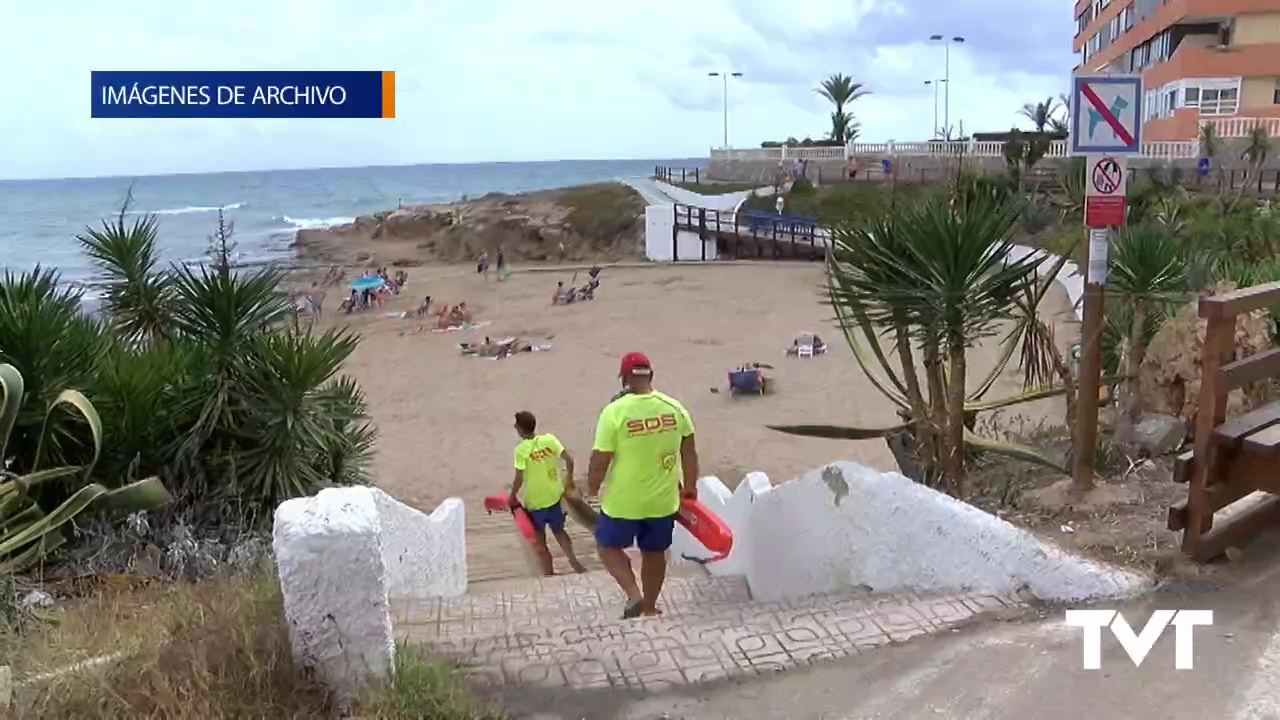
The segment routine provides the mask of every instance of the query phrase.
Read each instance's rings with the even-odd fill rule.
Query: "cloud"
[[[743,72],[728,84],[729,136],[733,145],[757,145],[760,140],[825,135],[830,107],[812,89],[834,71],[848,73],[875,92],[854,104],[866,140],[925,138],[932,132],[933,94],[922,82],[939,74],[943,48],[925,40],[932,31],[963,35],[969,40],[951,54],[951,113],[972,128],[1005,129],[1022,103],[1060,92],[1071,70],[1070,12],[1042,13],[1040,4],[1016,0],[797,0],[781,5],[772,0],[650,0],[644,3],[602,3],[597,0],[466,0],[455,2],[324,0],[222,0],[216,4],[135,0],[127,13],[99,0],[62,0],[56,3],[3,3],[0,24],[15,29],[0,46],[0,61],[9,71],[0,101],[0,177],[136,174],[317,166],[578,158],[698,156],[721,141],[725,87],[709,71]],[[399,95],[396,120],[94,120],[88,117],[88,76],[95,69],[285,69],[396,69]]]

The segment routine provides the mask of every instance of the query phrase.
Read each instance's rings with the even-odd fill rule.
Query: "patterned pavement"
[[[896,594],[882,595],[851,591],[770,603],[752,601],[744,578],[708,576],[699,566],[674,566],[661,600],[662,617],[621,620],[622,596],[605,573],[492,583],[485,592],[454,598],[393,602],[396,637],[424,645],[469,667],[469,678],[483,685],[661,690],[675,686],[788,669],[823,660],[836,659],[954,627],[986,612],[1027,607],[1034,599],[1028,594],[1003,596],[975,593],[939,595]]]

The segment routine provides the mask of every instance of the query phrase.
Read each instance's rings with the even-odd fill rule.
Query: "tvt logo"
[[[1108,627],[1137,667],[1144,661],[1154,645],[1171,623],[1175,629],[1175,668],[1188,670],[1194,667],[1193,627],[1198,626],[1209,626],[1213,624],[1213,610],[1156,610],[1141,631],[1136,633],[1122,614],[1114,610],[1067,610],[1065,620],[1067,625],[1084,628],[1083,647],[1083,669],[1094,670],[1101,668],[1101,648],[1102,628]]]

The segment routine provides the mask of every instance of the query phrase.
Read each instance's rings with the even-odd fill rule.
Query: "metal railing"
[[[875,156],[953,158],[963,157],[980,158],[1003,158],[1005,143],[1000,141],[946,141],[900,142],[892,141],[885,143],[852,143],[845,147],[807,147],[799,146],[768,148],[712,149],[710,155],[712,161],[760,161],[845,159],[850,156]],[[1199,156],[1198,141],[1166,141],[1145,143],[1142,155],[1147,158],[1164,160],[1193,159]],[[1068,141],[1058,140],[1050,143],[1046,153],[1048,158],[1064,158],[1070,156]],[[1237,133],[1238,127],[1224,126],[1222,137],[1231,137],[1226,132]],[[1278,127],[1272,133],[1280,136],[1280,118],[1276,118]]]
[[[708,261],[708,241],[716,242],[717,256],[727,256],[737,259],[795,259],[820,260],[825,256],[828,240],[828,232],[818,226],[816,218],[774,214],[762,211],[723,211],[680,204],[675,204],[673,208],[672,257],[673,261],[698,259]],[[679,251],[679,234],[681,230],[696,232],[700,240],[701,252],[699,258],[681,258]]]
[[[655,166],[654,174],[654,178],[669,184],[684,183],[700,184],[701,180],[701,169],[697,167],[677,167]]]

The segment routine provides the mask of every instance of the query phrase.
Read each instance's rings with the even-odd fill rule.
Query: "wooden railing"
[[[1174,479],[1188,483],[1187,501],[1169,509],[1169,529],[1183,531],[1182,550],[1198,561],[1207,561],[1248,539],[1268,525],[1280,522],[1280,400],[1228,419],[1226,415],[1227,399],[1231,391],[1280,375],[1280,348],[1273,348],[1245,357],[1236,358],[1236,324],[1239,315],[1280,305],[1280,281],[1200,299],[1199,314],[1207,322],[1201,360],[1201,379],[1193,448],[1178,457]],[[1214,527],[1214,513],[1259,490],[1272,495]]]

